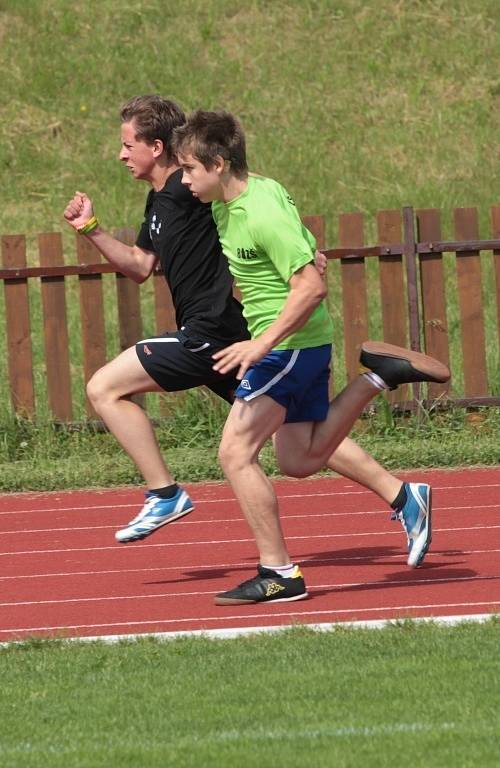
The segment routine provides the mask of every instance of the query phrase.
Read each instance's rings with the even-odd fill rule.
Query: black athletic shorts
[[[213,370],[214,361],[211,355],[223,347],[216,342],[187,336],[183,330],[168,332],[159,336],[148,338],[136,343],[136,351],[139,359],[145,370],[158,385],[167,392],[185,390],[204,385],[229,403],[233,403],[235,390],[239,383],[234,374],[222,375]]]

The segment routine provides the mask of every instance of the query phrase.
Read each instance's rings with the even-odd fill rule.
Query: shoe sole
[[[265,600],[247,600],[235,598],[227,598],[220,596],[216,596],[213,602],[217,605],[242,605],[259,604],[266,603],[264,604],[283,602],[297,601],[308,597],[308,591],[299,595],[287,598],[280,598]]]
[[[427,524],[425,529],[417,538],[412,547],[407,563],[409,567],[416,568],[421,565],[430,547],[432,540],[432,490],[429,485],[428,498],[428,505]],[[416,545],[420,538],[425,538],[425,543],[420,549]],[[415,549],[418,554],[414,558],[413,555]]]
[[[451,375],[447,366],[430,356],[383,342],[364,342],[361,346],[361,352],[371,355],[384,357],[388,357],[408,362],[414,371],[423,376],[426,380],[438,383],[445,383],[449,380]]]
[[[194,510],[194,505],[170,517],[164,521],[160,523],[152,529],[144,534],[136,535],[126,538],[119,538],[117,534],[119,533],[115,534],[115,538],[118,543],[131,543],[136,541],[140,541],[148,537],[154,533],[159,529],[165,525],[175,521],[188,514]]]

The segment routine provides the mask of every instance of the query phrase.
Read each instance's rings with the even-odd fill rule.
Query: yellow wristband
[[[76,229],[81,234],[87,234],[91,232],[98,227],[98,221],[94,214],[86,223]]]

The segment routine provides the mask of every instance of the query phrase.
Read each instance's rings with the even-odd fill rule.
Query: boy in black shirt
[[[184,123],[184,113],[175,103],[152,96],[139,96],[122,107],[121,146],[120,158],[135,178],[149,182],[152,188],[147,199],[144,221],[135,245],[127,247],[102,229],[95,218],[91,200],[83,193],[77,192],[66,208],[64,215],[69,224],[88,238],[117,269],[139,283],[148,278],[159,260],[172,295],[178,330],[142,340],[95,373],[87,384],[87,394],[97,412],[139,468],[147,484],[146,503],[138,516],[116,535],[117,540],[125,543],[144,538],[158,528],[190,512],[194,506],[185,491],[177,485],[162,457],[151,423],[142,408],[129,399],[132,394],[156,391],[176,391],[205,385],[231,403],[237,382],[232,374],[222,375],[214,371],[212,355],[215,351],[249,336],[240,306],[232,293],[232,281],[219,242],[210,207],[196,199],[181,183],[182,174],[171,152],[170,144],[173,128]]]

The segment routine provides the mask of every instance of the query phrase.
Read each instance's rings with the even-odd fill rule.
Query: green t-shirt
[[[241,293],[244,312],[252,338],[260,336],[279,315],[290,291],[289,281],[293,274],[307,264],[314,261],[315,240],[312,234],[303,226],[293,200],[279,183],[271,179],[250,175],[244,192],[228,203],[217,201],[212,202],[212,211],[223,250],[228,260],[230,270]],[[280,342],[275,349],[300,349],[330,344],[332,340],[332,323],[324,300],[313,312],[304,326]]]

